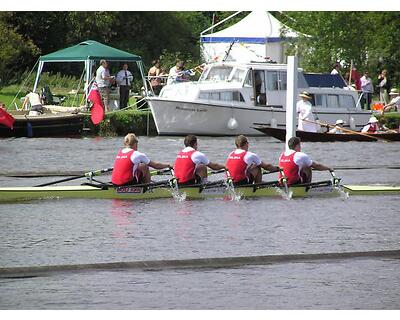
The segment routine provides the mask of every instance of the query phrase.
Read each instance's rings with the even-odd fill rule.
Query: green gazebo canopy
[[[76,45],[51,53],[40,57],[38,61],[45,62],[57,62],[76,61],[97,60],[104,59],[112,61],[141,61],[141,57],[118,49],[105,45],[96,41],[91,40],[87,40]]]

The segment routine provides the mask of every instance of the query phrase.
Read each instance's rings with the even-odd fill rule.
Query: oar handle
[[[209,171],[208,170],[207,175],[212,175],[216,174],[223,173],[228,170],[224,169],[219,169],[221,170]]]
[[[113,167],[109,167],[111,168],[106,168],[93,171],[89,172],[86,172],[84,175],[84,176],[89,177],[98,176],[111,171],[113,170]]]
[[[172,173],[172,168],[168,168],[170,167],[158,170],[154,170],[150,171],[151,176],[160,175],[171,175]]]

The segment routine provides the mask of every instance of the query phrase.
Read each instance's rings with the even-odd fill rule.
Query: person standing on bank
[[[368,75],[368,71],[365,71],[363,76],[360,78],[361,84],[362,96],[361,100],[362,108],[365,109],[370,110],[370,106],[372,99],[373,89],[372,80]],[[365,108],[365,104],[366,102],[366,106]]]
[[[122,69],[117,73],[116,78],[117,83],[119,86],[120,99],[119,102],[119,109],[122,109],[127,107],[128,105],[130,89],[132,84],[133,79],[133,75],[132,74],[128,69],[128,64],[124,62]]]
[[[103,101],[105,112],[109,112],[109,103],[110,87],[111,83],[114,79],[110,75],[108,67],[108,62],[104,59],[100,60],[100,65],[96,72],[96,81],[98,89]]]
[[[296,105],[296,109],[298,114],[298,130],[300,130],[310,132],[317,132],[318,130],[318,126],[315,122],[315,118],[313,113],[312,110],[311,97],[309,93],[305,91],[304,91],[299,94],[300,98],[302,99],[298,101]]]

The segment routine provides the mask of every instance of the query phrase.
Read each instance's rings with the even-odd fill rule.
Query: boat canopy
[[[305,73],[304,72],[304,77],[309,87],[314,87],[333,88],[331,87],[343,88],[347,86],[344,80],[340,75],[336,74],[337,75],[327,74]]]

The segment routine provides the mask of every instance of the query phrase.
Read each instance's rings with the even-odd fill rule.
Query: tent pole
[[[39,82],[41,73],[43,68],[44,63],[43,61],[39,61],[38,69],[37,72],[34,85],[33,90],[33,92],[36,92],[37,87]]]
[[[86,97],[87,97],[89,90],[89,84],[91,79],[92,69],[92,60],[88,59],[86,60],[85,61],[85,70],[86,74],[85,81],[85,93]]]
[[[149,94],[149,90],[147,84],[147,82],[144,75],[144,70],[142,61],[138,61],[136,62],[138,67],[141,74],[142,81],[144,85],[145,95],[146,96],[150,95]]]

